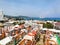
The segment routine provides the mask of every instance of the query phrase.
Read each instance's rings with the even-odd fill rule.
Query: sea
[[[51,20],[60,21],[60,18],[33,18],[33,20]]]

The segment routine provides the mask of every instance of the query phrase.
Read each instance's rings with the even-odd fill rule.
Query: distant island
[[[23,16],[14,16],[4,15],[4,17],[6,17],[10,19],[13,18],[18,19],[29,20],[52,20],[57,21],[55,20],[60,21],[60,18],[50,18],[46,17],[46,18],[35,17]]]

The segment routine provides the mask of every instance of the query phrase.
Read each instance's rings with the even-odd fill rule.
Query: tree
[[[45,28],[53,28],[53,24],[52,24],[48,22],[46,23],[44,23],[43,26]]]

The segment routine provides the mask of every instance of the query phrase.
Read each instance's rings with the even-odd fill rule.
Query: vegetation
[[[31,19],[31,18],[27,16],[20,16],[22,15],[18,16],[14,16],[4,15],[4,17],[6,17],[10,19],[15,18],[13,19],[20,20],[26,20],[24,19],[29,20]]]
[[[19,23],[17,22],[12,23],[15,25],[16,25]]]
[[[44,23],[43,26],[45,28],[53,28],[53,24],[52,24],[48,22],[46,23]]]
[[[54,21],[56,22],[60,22],[60,18],[55,18]]]

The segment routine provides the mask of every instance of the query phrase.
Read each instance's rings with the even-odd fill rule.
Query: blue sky
[[[4,14],[9,15],[14,15],[12,16],[21,15],[25,16],[38,17],[60,17],[60,0],[0,0],[0,10],[3,10]]]

